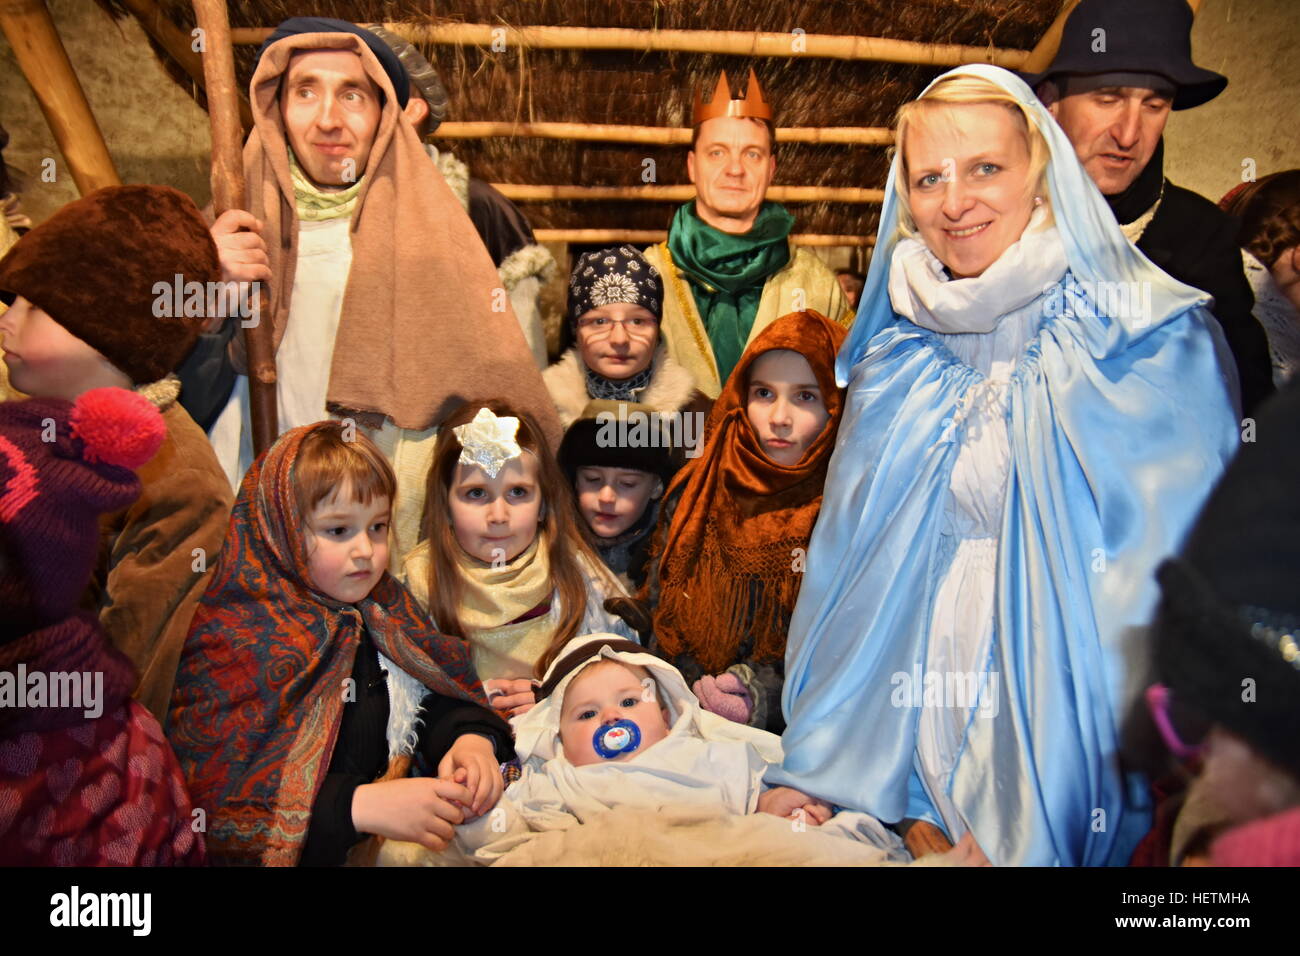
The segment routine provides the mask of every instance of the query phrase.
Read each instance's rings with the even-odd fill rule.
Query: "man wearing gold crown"
[[[645,256],[661,273],[666,284],[661,325],[672,358],[691,372],[700,391],[715,399],[749,342],[776,318],[791,312],[813,309],[847,326],[853,316],[834,274],[809,250],[795,247],[788,237],[795,218],[781,205],[764,199],[776,167],[772,111],[751,68],[745,97],[734,97],[724,71],[708,104],[696,95],[692,119],[694,138],[686,169],[698,195],[675,212],[667,241],[646,249]]]

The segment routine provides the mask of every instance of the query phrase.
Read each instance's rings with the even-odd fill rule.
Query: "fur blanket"
[[[875,846],[836,834],[831,827],[798,826],[790,821],[762,813],[738,815],[694,809],[651,811],[620,807],[601,817],[600,826],[586,825],[535,834],[492,864],[498,866],[895,866],[909,862],[905,852],[889,853]],[[429,851],[415,844],[389,841],[384,843],[377,863],[381,866],[474,866],[454,844],[441,854]],[[943,865],[938,858],[928,856],[917,865]]]

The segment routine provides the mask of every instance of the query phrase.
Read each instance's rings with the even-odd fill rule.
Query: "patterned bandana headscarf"
[[[659,272],[633,247],[627,244],[581,255],[574,267],[569,284],[568,313],[570,322],[576,325],[578,318],[591,309],[614,303],[628,303],[646,308],[658,318],[662,315],[663,284]]]
[[[487,705],[462,641],[439,634],[409,592],[386,572],[367,598],[353,605],[336,602],[311,587],[305,543],[292,523],[296,512],[293,472],[301,442],[317,425],[287,431],[247,473],[235,505],[224,549],[191,626],[179,667],[167,729],[197,806],[208,812],[207,846],[216,860],[229,863],[295,865],[301,853],[313,803],[331,759],[343,711],[345,681],[350,678],[363,627],[386,658],[434,692]]]

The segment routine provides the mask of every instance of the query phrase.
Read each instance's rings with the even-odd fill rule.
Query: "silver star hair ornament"
[[[470,423],[454,427],[453,431],[463,447],[457,463],[467,465],[476,465],[482,468],[489,478],[494,479],[506,463],[522,456],[522,450],[516,439],[519,423],[518,417],[498,416],[484,406]]]

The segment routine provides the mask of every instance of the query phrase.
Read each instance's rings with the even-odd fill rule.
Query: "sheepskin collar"
[[[136,386],[133,390],[143,396],[161,412],[165,412],[177,402],[181,389],[181,382],[174,374],[170,374],[165,377],[156,381]]]
[[[694,381],[689,372],[668,355],[667,345],[660,343],[651,364],[653,372],[649,383],[635,400],[661,414],[671,414],[680,410],[689,403],[696,389]],[[579,418],[592,398],[587,390],[586,367],[576,346],[568,351],[542,374],[547,387],[558,409],[562,425],[566,428]]]

